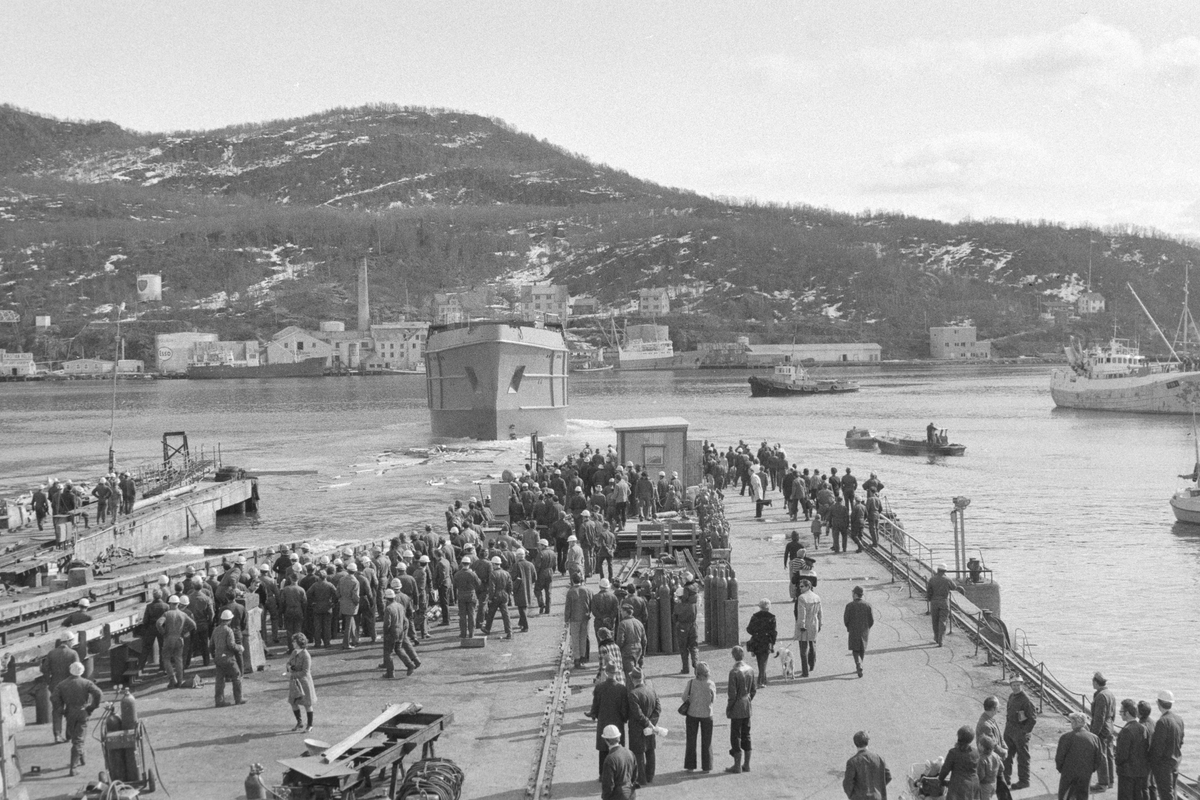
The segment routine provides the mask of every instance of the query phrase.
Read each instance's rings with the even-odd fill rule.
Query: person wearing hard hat
[[[41,661],[40,670],[52,699],[52,722],[54,743],[62,741],[64,708],[62,703],[54,700],[56,687],[71,676],[70,668],[74,664],[80,662],[80,658],[73,646],[75,637],[68,632],[63,632],[56,638],[56,645]]]
[[[282,610],[283,621],[287,634],[289,653],[294,649],[294,637],[303,630],[308,602],[307,595],[295,577],[286,577],[278,599]]]
[[[229,705],[225,698],[225,684],[227,680],[232,682],[234,703],[240,705],[246,702],[242,697],[242,669],[238,658],[244,650],[230,625],[235,616],[231,610],[225,609],[220,613],[218,625],[213,632],[212,642],[215,666],[215,707],[223,707]]]
[[[553,574],[557,565],[557,555],[547,539],[543,538],[538,540],[538,547],[534,560],[536,573],[535,592],[540,614],[550,614],[550,602]]]
[[[151,599],[144,609],[142,621],[137,630],[140,640],[141,651],[138,655],[138,665],[139,671],[144,669],[153,652],[155,644],[159,646],[160,661],[160,668],[165,669],[165,665],[161,657],[162,637],[157,625],[158,621],[169,609],[165,596],[159,588],[151,591]]]
[[[83,766],[85,762],[84,751],[85,737],[88,717],[102,702],[102,692],[94,682],[83,677],[85,668],[82,662],[76,661],[69,665],[70,676],[58,684],[51,695],[52,704],[64,710],[66,724],[66,737],[71,743],[69,774],[74,777],[76,765]]]
[[[190,636],[195,629],[195,622],[189,616],[179,609],[180,600],[179,596],[171,595],[167,601],[169,610],[158,619],[156,626],[162,637],[162,659],[168,674],[168,688],[182,688],[184,673],[183,662],[184,636]]]
[[[409,623],[406,609],[394,589],[389,588],[384,591],[385,606],[383,614],[384,679],[391,679],[395,678],[394,658],[398,658],[406,668],[408,676],[412,674],[421,664],[409,640],[408,631]]]
[[[314,636],[313,646],[317,648],[324,648],[330,646],[332,613],[334,606],[337,601],[336,591],[331,583],[326,579],[327,574],[324,568],[318,566],[313,573],[313,581],[308,588],[307,593],[308,608],[312,616]]]
[[[421,640],[429,637],[426,622],[430,598],[431,577],[429,567],[430,559],[428,555],[421,554],[411,569],[410,574],[416,585],[416,593],[414,597],[414,613],[415,633]]]
[[[339,611],[341,616],[343,631],[342,650],[355,649],[358,644],[357,618],[360,601],[360,585],[356,577],[357,566],[352,560],[346,567],[347,576],[338,583],[337,588]]]
[[[91,601],[87,598],[81,598],[78,602],[77,610],[65,617],[62,623],[62,627],[72,627],[88,623],[94,620],[89,611]]]
[[[461,560],[460,567],[454,574],[452,580],[457,599],[460,639],[474,638],[475,620],[478,603],[478,595],[483,585],[475,571],[471,568],[472,558],[468,555],[464,555]]]
[[[482,630],[485,636],[489,635],[498,611],[504,624],[504,639],[512,639],[512,633],[509,606],[513,591],[513,581],[508,572],[504,570],[499,556],[495,556],[490,559],[492,567],[488,587],[488,609],[486,622]]]

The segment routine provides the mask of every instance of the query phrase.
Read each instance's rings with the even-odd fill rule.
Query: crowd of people
[[[90,516],[86,508],[94,503],[97,524],[104,524],[109,521],[116,522],[118,515],[131,514],[137,493],[136,480],[127,472],[107,474],[98,479],[90,491],[71,480],[61,481],[53,477],[49,478],[45,486],[38,486],[32,494],[31,505],[39,531],[43,530],[49,516],[51,526],[55,516],[80,517],[86,527],[90,527]]]
[[[557,463],[530,464],[510,481],[508,523],[498,524],[488,496],[456,501],[445,510],[444,525],[401,534],[383,546],[347,548],[319,555],[308,545],[285,547],[256,564],[238,556],[205,575],[189,570],[178,581],[162,576],[138,627],[143,670],[155,648],[169,687],[183,687],[194,660],[215,668],[214,703],[243,704],[242,679],[251,669],[251,639],[287,649],[284,671],[296,731],[312,730],[317,695],[312,649],[381,647],[380,679],[396,679],[396,660],[410,676],[423,665],[419,653],[434,626],[454,627],[463,640],[491,634],[499,621],[506,639],[529,629],[534,606],[539,616],[551,615],[551,587],[557,575],[567,586],[563,606],[573,673],[592,682],[592,701],[585,715],[594,720],[602,798],[627,798],[654,781],[663,701],[646,669],[648,604],[660,587],[650,574],[614,575],[617,535],[633,520],[686,514],[690,499],[677,475],[620,462],[612,447],[603,452],[586,449]],[[883,484],[873,472],[861,485],[850,467],[824,472],[791,464],[781,447],[736,445],[724,451],[705,441],[702,492],[720,500],[733,487],[755,500],[757,518],[778,492],[789,520],[812,520],[813,549],[804,547],[796,530],[783,551],[794,621],[791,638],[781,639],[770,598],[763,598],[746,628],[745,644],[734,647],[723,691],[699,651],[697,626],[703,583],[682,568],[671,579],[671,621],[685,683],[679,700],[685,728],[684,770],[713,771],[712,736],[719,695],[724,694],[733,763],[724,771],[743,774],[751,769],[753,703],[767,685],[767,659],[777,655],[785,672],[798,667],[802,678],[816,671],[818,642],[825,623],[815,558],[822,535],[831,534],[835,553],[878,537]],[[1084,797],[1093,771],[1099,776],[1093,791],[1117,785],[1119,798],[1171,797],[1184,733],[1168,692],[1159,695],[1159,721],[1150,721],[1150,704],[1125,700],[1118,706],[1099,673],[1091,718],[1062,738],[1057,765],[1064,778],[1059,797]],[[988,697],[977,726],[960,728],[954,745],[929,778],[944,786],[949,798],[987,798],[1029,786],[1029,737],[1038,715],[1017,679],[1001,724],[998,698]],[[82,729],[99,700],[66,636],[44,665],[53,692],[55,741],[65,718],[73,767],[83,759]],[[881,798],[892,776],[862,730],[853,737],[857,750],[846,766],[843,788],[849,798]],[[857,585],[843,608],[842,622],[856,674],[862,678],[875,613]],[[928,582],[935,641],[942,645],[955,583],[943,568]],[[1118,734],[1114,721],[1117,712],[1126,723]]]

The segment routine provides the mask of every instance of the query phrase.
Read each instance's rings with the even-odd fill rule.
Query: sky
[[[1200,2],[958,1],[954,2],[837,0],[780,2],[572,2],[568,0],[491,2],[335,0],[12,1],[0,4],[0,102],[60,118],[109,120],[139,131],[193,130],[305,115],[328,108],[378,102],[446,108],[497,117],[541,139],[645,179],[714,196],[814,205],[852,212],[883,210],[948,220],[999,218],[1148,227],[1200,241]]]

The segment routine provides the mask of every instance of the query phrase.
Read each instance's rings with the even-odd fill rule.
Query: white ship
[[[668,325],[626,325],[624,338],[618,343],[618,368],[622,370],[642,370],[671,369],[675,367],[675,353],[670,339]]]
[[[1057,406],[1066,408],[1145,413],[1180,414],[1192,413],[1200,402],[1200,366],[1187,352],[1187,330],[1196,328],[1188,309],[1185,289],[1184,316],[1180,323],[1185,336],[1179,349],[1162,336],[1173,357],[1168,361],[1150,361],[1126,340],[1114,338],[1106,345],[1083,349],[1075,341],[1065,349],[1069,368],[1053,370],[1051,377],[1051,395]]]

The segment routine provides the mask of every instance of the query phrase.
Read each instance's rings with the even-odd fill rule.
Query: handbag
[[[687,716],[690,708],[690,690],[692,685],[692,681],[689,681],[687,688],[688,697],[683,700],[678,709],[679,715]]]

